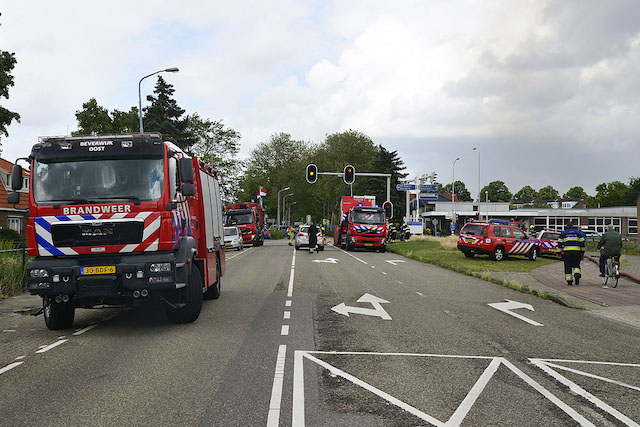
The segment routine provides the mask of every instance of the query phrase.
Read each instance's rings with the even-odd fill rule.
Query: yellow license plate
[[[231,244],[229,243],[225,243],[225,246],[231,246]]]
[[[95,266],[91,267],[85,267],[81,268],[81,275],[96,275],[111,274],[115,274],[116,272],[116,267],[114,266]]]
[[[365,246],[373,246],[373,243],[365,243]]]

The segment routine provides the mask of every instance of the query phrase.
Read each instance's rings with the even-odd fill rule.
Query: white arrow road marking
[[[313,262],[320,263],[331,263],[336,264],[339,259],[333,258],[328,258],[324,260],[313,260]]]
[[[367,293],[366,293],[356,301],[358,302],[363,303],[368,303],[372,304],[374,308],[367,308],[347,306],[343,303],[342,303],[331,308],[331,310],[349,317],[349,313],[360,314],[379,317],[385,320],[392,320],[391,316],[385,311],[381,304],[390,302]]]
[[[515,301],[507,300],[505,302],[497,303],[488,303],[488,305],[501,311],[517,318],[531,324],[535,326],[544,326],[544,325],[513,312],[511,310],[522,308],[525,308],[531,311],[535,311],[532,305]]]
[[[406,261],[402,260],[387,260],[385,261],[395,266],[397,266],[398,263],[403,263]]]

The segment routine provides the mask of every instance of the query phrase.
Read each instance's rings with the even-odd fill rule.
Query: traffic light
[[[347,184],[353,184],[355,180],[355,168],[351,165],[346,165],[344,169],[344,182]]]
[[[317,179],[318,171],[317,166],[314,164],[309,164],[306,169],[306,179],[308,183],[312,184],[316,182],[318,178]]]
[[[391,201],[385,201],[383,205],[383,208],[385,212],[386,218],[389,219],[393,217],[393,205]]]
[[[435,183],[436,178],[437,176],[435,171],[431,173],[430,179],[432,184]]]

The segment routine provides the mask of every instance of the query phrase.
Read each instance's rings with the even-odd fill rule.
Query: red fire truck
[[[345,196],[342,199],[343,219],[334,242],[344,249],[353,250],[357,248],[372,249],[382,252],[386,252],[387,234],[386,218],[384,209],[375,205],[375,198],[371,197],[365,199],[361,199],[355,206],[351,206],[355,199],[356,202],[360,196],[351,197]],[[364,205],[365,202],[369,206]]]
[[[262,207],[257,203],[239,203],[226,206],[226,208],[224,224],[228,226],[237,226],[241,231],[243,240],[243,244],[253,244],[253,246],[259,246],[264,244],[264,220]]]
[[[159,300],[163,302],[168,320],[177,323],[193,322],[199,317],[203,299],[219,298],[221,278],[225,271],[221,198],[216,172],[196,158],[191,158],[171,142],[165,142],[160,134],[146,133],[129,135],[78,137],[43,137],[33,147],[28,159],[31,164],[29,203],[30,216],[27,227],[28,254],[34,258],[27,265],[27,286],[30,293],[42,296],[45,322],[50,329],[66,329],[72,326],[76,308],[131,304],[140,300]],[[18,167],[13,169],[12,186],[14,192],[9,194],[9,204],[18,201],[22,170]]]

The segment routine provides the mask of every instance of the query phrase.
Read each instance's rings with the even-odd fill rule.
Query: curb
[[[630,273],[620,270],[620,275],[638,283],[640,283],[640,277],[638,277]],[[584,256],[597,265],[599,265],[599,259],[595,259],[595,258],[589,255]]]

